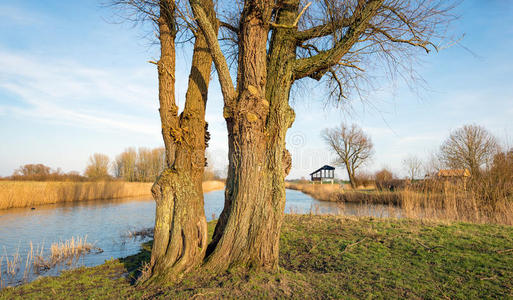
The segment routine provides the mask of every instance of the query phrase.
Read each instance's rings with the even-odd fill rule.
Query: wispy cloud
[[[8,20],[9,22],[18,24],[19,25],[33,25],[40,22],[43,18],[43,16],[39,15],[34,12],[28,11],[16,6],[11,5],[7,4],[0,4],[0,17],[4,22]]]
[[[156,113],[158,107],[154,73],[151,69],[119,70],[102,69],[88,67],[75,61],[62,60],[45,57],[38,57],[15,53],[0,49],[0,92],[4,91],[17,96],[16,100],[25,104],[21,107],[13,105],[4,106],[4,112],[6,108],[16,114],[30,116],[34,118],[50,122],[60,122],[72,125],[101,130],[111,130],[115,129],[153,135],[159,134],[158,117]]]

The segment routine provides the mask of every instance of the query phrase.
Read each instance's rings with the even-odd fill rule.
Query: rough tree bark
[[[191,68],[184,110],[179,116],[174,96],[175,52],[174,40],[176,33],[174,1],[166,0],[161,2],[159,24],[161,51],[161,57],[158,63],[160,112],[163,138],[165,143],[167,167],[157,179],[152,188],[152,193],[156,201],[156,216],[153,247],[150,265],[152,269],[151,278],[141,281],[147,284],[157,281],[174,280],[202,263],[207,245],[207,228],[203,201],[202,180],[205,163],[205,151],[208,135],[206,129],[205,112],[212,60],[202,33],[196,34]],[[213,6],[210,1],[204,1],[203,6],[212,24],[216,24]],[[214,26],[216,33],[218,26]]]
[[[275,189],[272,183],[272,169],[275,162],[268,151],[267,145],[270,139],[267,129],[267,123],[271,104],[265,99],[267,75],[266,49],[272,5],[271,1],[246,1],[241,18],[239,39],[239,65],[236,97],[225,105],[224,114],[229,136],[229,171],[227,182],[225,206],[218,222],[205,265],[206,268],[215,271],[222,271],[234,265],[248,266],[257,268],[272,269],[277,267],[279,227],[283,208],[272,202]]]
[[[238,26],[226,26],[238,34],[238,54],[237,89],[234,89],[225,58],[211,27],[198,0],[190,0],[195,19],[205,36],[217,70],[225,103],[224,115],[229,133],[229,168],[225,196],[225,206],[216,226],[212,243],[208,246],[205,268],[219,272],[233,266],[251,267],[275,270],[278,262],[279,238],[285,203],[284,179],[290,168],[290,155],[285,147],[285,135],[294,120],[294,113],[289,104],[290,89],[295,81],[307,77],[319,80],[334,68],[342,65],[355,66],[341,61],[363,37],[376,32],[383,35],[385,41],[408,44],[426,49],[427,42],[418,37],[414,15],[410,24],[399,11],[384,5],[384,0],[357,0],[352,8],[350,16],[301,31],[297,28],[297,22],[301,15],[300,0],[265,1],[261,0],[244,1],[244,6]],[[406,32],[411,31],[412,38],[404,39],[404,29],[395,32],[387,27],[375,28],[371,21],[379,12],[381,17],[376,18],[378,24],[392,15],[397,16]],[[307,47],[309,42],[322,40],[332,34],[336,37],[329,48],[311,46],[317,51],[309,56],[298,58],[296,54],[298,47]],[[388,2],[399,8],[408,7],[407,2]],[[272,27],[271,43],[266,40]],[[323,1],[331,5],[337,1]],[[275,23],[271,22],[272,9]]]
[[[285,138],[287,130],[294,122],[294,113],[288,103],[291,86],[296,79],[323,72],[329,58],[334,65],[350,47],[337,45],[336,50],[308,61],[296,60],[297,36],[298,0],[282,0],[277,7],[267,1],[245,1],[238,31],[239,60],[238,64],[237,91],[233,90],[231,79],[217,41],[213,39],[212,30],[197,1],[190,1],[198,23],[205,35],[217,68],[225,102],[224,114],[229,134],[229,168],[225,196],[225,205],[216,227],[212,241],[207,250],[205,268],[216,271],[221,271],[233,266],[241,265],[247,267],[275,270],[278,265],[279,237],[285,206],[285,192],[284,179],[290,169],[290,155],[285,147]],[[358,36],[375,11],[377,6],[373,3],[365,7],[363,15],[358,16],[358,21],[355,29],[350,28],[346,39],[356,40],[353,35]],[[266,51],[271,10],[279,8],[276,19],[279,25],[274,28],[268,55]]]

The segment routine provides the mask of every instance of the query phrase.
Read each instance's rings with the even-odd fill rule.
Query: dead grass
[[[8,255],[5,246],[3,254],[0,258],[0,288],[10,284],[15,284],[28,281],[29,277],[35,274],[40,274],[49,270],[60,264],[64,263],[71,265],[80,257],[85,254],[93,252],[99,253],[103,251],[87,241],[87,236],[83,237],[73,237],[69,240],[52,243],[48,252],[45,253],[44,243],[41,245],[34,246],[32,242],[28,242],[30,246],[25,259],[23,259],[18,248],[15,253]],[[1,267],[5,261],[5,268]],[[20,273],[22,269],[24,273]]]
[[[314,198],[321,201],[337,201],[340,194],[344,192],[341,186],[337,184],[313,184],[305,183],[307,184],[296,183],[292,183],[286,182],[286,188],[289,189],[297,190],[309,195]]]
[[[438,181],[429,181],[416,186],[412,186],[399,191],[359,190],[344,190],[339,185],[323,184],[301,184],[287,183],[287,188],[301,191],[318,200],[345,203],[382,204],[401,208],[400,215],[406,218],[458,221],[477,223],[489,223],[513,225],[513,199],[503,195],[485,198],[485,192],[472,186],[465,189],[459,184],[449,184]],[[493,198],[492,202],[487,198]]]
[[[94,246],[87,242],[87,236],[83,237],[73,237],[69,240],[53,243],[50,248],[50,259],[53,265],[54,265],[67,260],[71,260],[80,256],[83,254],[91,252],[94,248]]]
[[[98,200],[132,197],[142,197],[146,196],[151,197],[151,187],[153,183],[143,182],[130,182],[116,181],[94,182],[62,182],[20,181],[0,181],[0,209],[4,209],[22,207],[30,207],[45,204],[50,204],[62,202],[68,202]],[[220,181],[207,181],[202,183],[204,192],[208,192],[216,190],[224,189],[224,182]]]
[[[217,190],[222,190],[225,188],[225,184],[223,181],[215,180],[211,180],[209,181],[204,181],[202,184],[203,192],[205,193]]]
[[[494,202],[493,206],[483,202],[479,195],[471,191],[467,191],[457,188],[449,188],[440,192],[427,190],[419,191],[405,190],[400,192],[402,213],[405,217],[417,219],[425,219],[442,220],[459,221],[475,223],[481,223],[513,225],[513,199],[502,198],[498,199]]]
[[[152,183],[110,181],[104,182],[47,182],[25,181],[0,181],[0,209],[5,209],[17,207],[28,207],[45,204],[51,204],[61,202],[69,202],[108,199],[129,197],[146,196],[152,196],[150,191]]]

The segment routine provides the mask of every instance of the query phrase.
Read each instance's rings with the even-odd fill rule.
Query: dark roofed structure
[[[334,172],[335,168],[331,166],[327,165],[324,165],[324,166],[311,173],[310,172],[311,180],[312,181],[318,181],[322,182],[324,179],[328,179],[332,181],[333,183],[334,176]]]
[[[456,177],[461,178],[466,177],[470,177],[471,174],[470,173],[468,169],[444,169],[446,170],[442,170],[438,171],[437,175],[439,178]]]

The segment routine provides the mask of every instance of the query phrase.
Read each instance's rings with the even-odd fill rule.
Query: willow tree
[[[434,49],[445,24],[451,19],[447,14],[452,5],[447,0],[328,0],[305,3],[299,0],[253,0],[224,3],[237,8],[226,20],[220,20],[221,26],[229,32],[225,34],[233,43],[232,47],[224,48],[221,40],[216,37],[216,23],[209,20],[203,1],[189,0],[195,20],[204,34],[215,64],[224,100],[224,112],[229,138],[229,168],[225,196],[225,205],[216,227],[213,239],[207,250],[205,268],[219,272],[235,265],[273,270],[278,266],[279,236],[285,207],[285,192],[284,179],[290,169],[291,158],[285,146],[286,133],[294,121],[294,110],[289,106],[290,91],[295,82],[308,78],[326,82],[332,96],[342,101],[352,91],[360,91],[367,73],[365,69],[383,63],[390,75],[406,75],[412,59],[418,55],[418,48],[424,53]],[[230,73],[227,48],[235,48],[236,72],[235,85]]]
[[[155,25],[160,46],[160,59],[153,63],[157,65],[161,125],[165,147],[166,167],[152,187],[152,194],[156,201],[156,213],[153,245],[150,266],[151,278],[141,278],[141,282],[147,283],[175,280],[181,275],[201,264],[207,247],[207,228],[203,202],[202,181],[205,162],[205,150],[209,137],[205,120],[205,112],[212,61],[206,42],[201,32],[193,31],[194,43],[191,68],[183,110],[180,114],[175,98],[175,41],[179,30],[189,30],[188,26],[179,26],[180,15],[174,0],[119,0],[114,3],[130,10],[129,16],[137,20],[151,20]],[[214,7],[212,1],[201,1],[209,21],[213,24],[214,35],[217,31]]]

